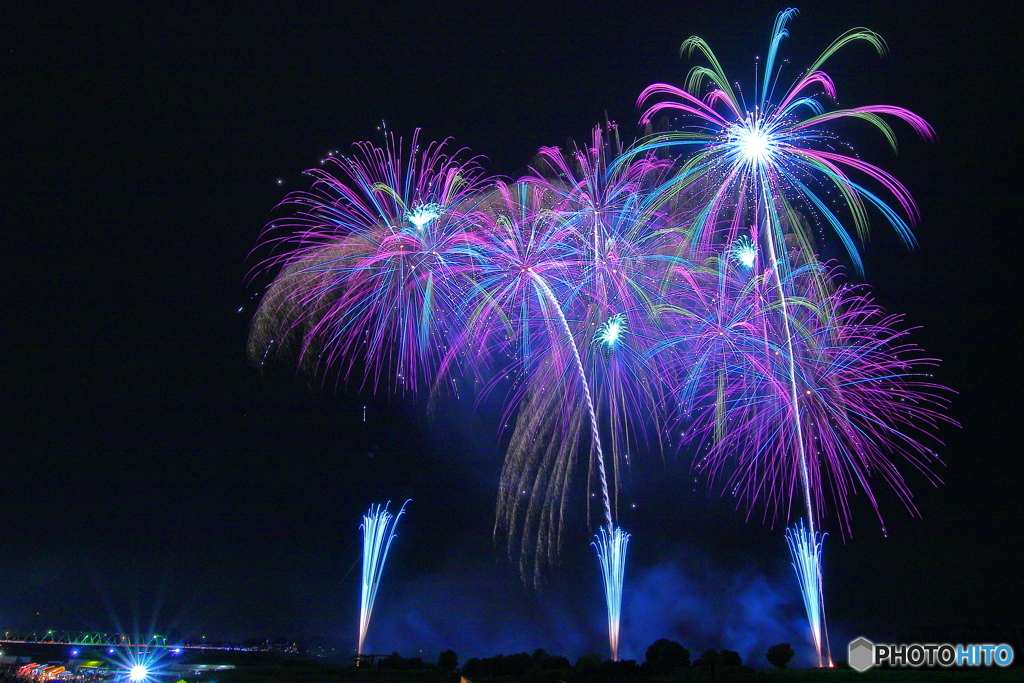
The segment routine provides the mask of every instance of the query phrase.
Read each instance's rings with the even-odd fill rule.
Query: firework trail
[[[395,537],[398,521],[405,511],[405,506],[411,501],[407,500],[401,507],[397,515],[392,516],[388,510],[389,502],[383,506],[371,505],[360,526],[363,533],[363,555],[361,589],[359,633],[358,638],[357,655],[361,655],[369,626],[373,607],[379,586],[388,552]]]
[[[622,150],[613,124],[595,127],[590,146],[567,153],[557,148],[541,149],[532,174],[508,190],[502,202],[487,207],[493,212],[492,249],[475,297],[482,302],[470,317],[481,329],[471,337],[490,340],[517,365],[519,388],[511,393],[510,408],[518,413],[503,472],[497,528],[507,531],[510,544],[519,536],[520,569],[525,574],[531,561],[536,582],[543,562],[554,561],[560,548],[564,513],[582,434],[589,434],[591,474],[600,490],[604,537],[613,541],[622,560],[610,566],[605,560],[611,553],[598,553],[606,586],[611,656],[616,659],[626,534],[615,527],[618,493],[631,448],[647,431],[636,431],[635,416],[657,423],[660,384],[645,349],[656,332],[653,328],[665,261],[673,238],[662,229],[661,214],[643,208],[644,188],[671,165],[652,156],[640,157],[609,172],[609,161]],[[608,588],[607,581],[619,581],[618,588]]]
[[[519,202],[505,201],[506,214],[499,211],[492,234],[497,237],[494,264],[499,266],[493,285],[486,277],[483,282],[484,306],[475,312],[474,320],[485,322],[497,316],[503,325],[487,335],[520,342],[507,350],[523,360],[525,392],[514,394],[520,412],[505,461],[499,493],[496,531],[504,524],[511,545],[521,523],[520,569],[524,574],[532,556],[535,582],[539,580],[542,559],[554,560],[560,547],[564,512],[582,434],[589,426],[590,445],[599,480],[604,524],[600,535],[620,539],[626,535],[614,525],[601,436],[587,372],[574,333],[551,283],[564,290],[578,270],[572,245],[573,228],[557,213],[543,209],[543,198],[551,194],[523,182],[517,186]],[[625,554],[624,542],[616,549],[618,573],[604,574],[609,621],[609,641],[613,660],[617,658],[618,625]],[[535,554],[528,549],[529,528],[535,525],[538,545]],[[607,584],[618,578],[617,588]],[[508,315],[518,311],[518,319]],[[603,571],[609,562],[602,560]]]
[[[820,98],[836,99],[835,84],[819,67],[838,49],[854,41],[866,41],[883,54],[885,46],[880,36],[866,29],[852,29],[836,39],[790,88],[775,96],[781,71],[775,69],[779,44],[789,35],[785,24],[798,13],[792,8],[777,15],[760,84],[755,80],[751,109],[726,76],[708,43],[696,36],[685,40],[681,53],[701,52],[710,65],[691,68],[684,89],[664,84],[651,85],[638,98],[641,106],[662,95],[674,99],[650,104],[640,119],[646,124],[661,113],[683,114],[696,122],[681,131],[653,135],[636,147],[635,152],[695,146],[696,151],[685,159],[676,175],[660,189],[668,196],[684,192],[701,198],[703,209],[690,228],[694,247],[705,250],[722,241],[751,240],[735,246],[753,266],[759,244],[769,259],[764,271],[774,284],[776,309],[769,317],[776,322],[773,337],[782,340],[775,352],[784,360],[785,408],[778,417],[796,432],[786,446],[793,447],[808,524],[807,537],[818,550],[808,557],[816,563],[821,555],[815,530],[821,509],[814,506],[815,484],[811,479],[805,424],[798,392],[798,372],[786,283],[794,263],[808,262],[816,252],[813,236],[798,217],[802,213],[832,227],[843,243],[858,273],[864,270],[852,238],[821,195],[836,189],[861,239],[867,235],[867,204],[878,209],[906,243],[915,244],[908,222],[917,219],[917,209],[907,189],[886,172],[847,153],[834,151],[844,143],[824,125],[841,118],[861,119],[877,127],[895,149],[895,134],[882,116],[892,116],[909,124],[922,138],[931,139],[935,133],[922,118],[902,108],[882,105],[827,111]],[[816,594],[804,595],[819,661],[822,665],[821,637],[823,614],[819,564]],[[894,196],[907,220],[852,176],[858,173]],[[803,530],[791,532],[803,538]],[[819,289],[829,285],[819,280]],[[801,580],[801,588],[812,585]]]
[[[579,262],[573,225],[555,209],[561,200],[536,184],[518,183],[501,191],[501,201],[490,205],[489,257],[469,298],[475,306],[468,316],[470,334],[486,357],[504,357],[516,378],[508,398],[507,421],[519,410],[504,466],[498,500],[498,527],[508,532],[509,543],[521,536],[520,569],[525,573],[532,557],[535,579],[539,579],[540,565],[555,558],[561,545],[562,521],[582,434],[588,434],[598,467],[603,469],[603,454],[589,385],[574,332],[563,308],[572,306],[580,286]],[[604,519],[611,526],[610,500],[606,483],[601,489]],[[529,546],[532,535],[538,540],[534,553]]]
[[[618,506],[617,496],[623,480],[622,465],[629,465],[629,451],[642,441],[652,444],[647,434],[660,432],[661,395],[657,369],[647,351],[660,333],[657,304],[663,299],[665,264],[676,261],[681,236],[665,228],[670,216],[668,211],[652,211],[645,203],[650,189],[660,184],[671,169],[671,162],[651,155],[633,157],[629,163],[611,165],[624,149],[613,122],[593,128],[590,145],[564,152],[558,148],[542,148],[528,182],[538,183],[564,200],[560,208],[566,221],[573,226],[581,285],[571,314],[582,324],[579,333],[592,336],[586,375],[591,378],[599,424],[608,426],[603,435],[610,448],[613,514]]]

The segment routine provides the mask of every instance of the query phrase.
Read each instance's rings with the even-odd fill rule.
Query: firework
[[[323,167],[306,172],[313,178],[312,190],[290,194],[282,205],[294,215],[272,223],[262,241],[277,253],[262,263],[259,271],[280,270],[254,318],[249,344],[250,357],[262,364],[267,358],[289,352],[314,373],[328,367],[339,367],[343,379],[362,369],[361,385],[376,389],[387,372],[397,389],[415,389],[420,381],[434,382],[436,368],[451,366],[442,362],[461,330],[453,316],[481,254],[471,218],[489,183],[478,163],[463,150],[446,155],[447,142],[419,147],[418,132],[413,135],[408,159],[403,156],[402,141],[389,136],[383,149],[366,142],[356,144],[353,155],[324,159]]]
[[[596,126],[587,146],[541,148],[527,176],[511,184],[488,178],[464,149],[448,155],[445,142],[421,149],[415,134],[407,157],[393,136],[381,148],[361,142],[349,157],[330,157],[312,175],[312,190],[290,195],[283,204],[294,216],[272,223],[263,240],[273,251],[260,271],[278,270],[253,322],[249,352],[256,362],[289,353],[314,373],[333,367],[370,390],[431,388],[431,406],[456,373],[474,374],[480,398],[497,389],[506,392],[502,425],[511,431],[499,489],[495,532],[504,532],[524,578],[557,558],[581,453],[587,459],[587,499],[598,497],[601,521],[595,543],[604,582],[612,657],[616,658],[628,534],[616,525],[620,489],[639,444],[661,448],[667,407],[679,408],[686,441],[698,448],[697,467],[751,511],[763,506],[765,521],[789,523],[795,500],[803,503],[805,521],[786,532],[819,659],[827,645],[821,575],[822,519],[834,508],[843,536],[851,532],[849,496],[862,491],[883,519],[870,479],[882,479],[915,514],[900,468],[907,462],[931,480],[936,457],[922,438],[945,419],[942,391],[927,374],[933,362],[908,343],[899,317],[885,315],[863,291],[844,286],[836,268],[821,264],[815,233],[826,227],[837,234],[858,274],[864,269],[855,244],[867,236],[869,212],[879,213],[910,246],[918,211],[907,189],[887,172],[860,159],[830,128],[840,118],[874,126],[895,147],[894,119],[928,140],[935,134],[921,116],[888,104],[829,110],[837,88],[820,67],[839,49],[858,40],[884,52],[883,39],[865,28],[842,34],[785,90],[777,53],[796,9],[778,14],[764,66],[748,98],[728,79],[706,41],[691,36],[681,51],[702,54],[709,64],[691,69],[684,88],[655,83],[639,96],[647,136],[625,149],[614,123]],[[395,523],[384,508],[381,541],[365,552],[360,648]],[[661,115],[681,117],[680,129],[651,133]],[[380,555],[368,584],[365,560]]]
[[[935,361],[922,355],[908,340],[899,316],[887,315],[869,298],[866,288],[835,286],[839,275],[814,262],[793,269],[783,283],[785,306],[778,299],[779,287],[772,271],[754,272],[727,256],[710,260],[706,270],[692,275],[709,283],[695,292],[686,309],[667,309],[665,314],[677,318],[678,337],[665,339],[665,344],[686,345],[677,393],[689,428],[686,437],[700,449],[696,465],[750,511],[763,506],[766,521],[788,520],[794,499],[802,499],[806,508],[822,516],[829,507],[835,509],[843,535],[851,533],[849,498],[860,490],[868,497],[885,529],[872,478],[883,480],[915,515],[911,493],[898,466],[900,460],[937,484],[932,468],[938,460],[924,438],[944,420],[945,391],[930,378]],[[807,530],[790,531],[792,538],[812,538],[816,553],[800,553],[800,586],[804,591],[808,563],[820,560],[820,540],[808,519]],[[817,598],[805,597],[816,648],[824,643],[819,575]]]
[[[613,126],[595,127],[591,146],[566,155],[556,148],[543,148],[535,174],[506,191],[502,201],[488,206],[493,215],[491,262],[485,269],[474,297],[481,302],[471,317],[477,330],[472,338],[494,340],[487,346],[514,361],[518,385],[509,395],[517,416],[503,471],[499,500],[498,527],[507,531],[511,548],[517,538],[521,572],[532,562],[535,582],[544,562],[553,560],[560,549],[563,517],[579,449],[589,435],[591,475],[599,488],[604,525],[600,532],[610,538],[624,537],[614,523],[623,464],[628,464],[630,447],[636,440],[633,415],[656,415],[657,401],[649,358],[645,352],[658,294],[652,288],[664,279],[656,245],[665,252],[658,215],[642,209],[643,186],[665,163],[642,157],[610,174],[608,164],[614,150],[621,151]],[[625,543],[615,545],[620,569],[609,574],[606,557],[598,553],[605,583],[618,581],[618,587],[606,589],[611,653],[616,658]],[[636,333],[631,334],[630,318],[636,320]]]
[[[835,282],[839,276],[814,263],[793,271],[785,286],[795,293],[786,297],[789,338],[779,332],[780,305],[775,299],[772,275],[747,273],[723,258],[711,263],[721,269],[704,274],[718,276],[718,286],[696,294],[689,308],[667,311],[678,318],[678,338],[666,338],[665,344],[688,344],[688,357],[677,391],[689,429],[687,436],[702,452],[697,466],[715,479],[729,471],[722,485],[751,510],[762,506],[769,521],[788,518],[793,498],[803,497],[804,471],[793,453],[807,452],[807,479],[816,511],[834,507],[844,536],[852,531],[848,498],[860,490],[868,497],[885,529],[878,500],[870,482],[875,476],[890,486],[911,514],[916,514],[910,491],[896,462],[900,459],[936,483],[931,467],[939,460],[927,443],[930,432],[948,419],[943,413],[946,390],[931,379],[936,361],[923,355],[908,339],[910,331],[900,328],[902,317],[887,314],[871,300],[866,287],[837,286],[823,299],[817,286],[822,278]]]
[[[779,45],[789,34],[785,26],[798,12],[791,8],[777,15],[761,80],[755,82],[749,105],[725,75],[709,45],[696,35],[683,42],[681,53],[700,52],[710,65],[692,67],[684,89],[664,84],[651,85],[638,98],[641,106],[662,95],[673,99],[650,104],[640,119],[646,124],[661,113],[682,114],[689,123],[680,131],[654,135],[635,148],[637,153],[664,148],[694,148],[674,176],[658,190],[668,196],[684,193],[699,197],[703,207],[689,230],[695,248],[713,251],[723,238],[746,269],[754,267],[760,246],[765,251],[767,266],[761,270],[773,284],[773,305],[766,308],[763,365],[779,360],[781,367],[763,373],[777,390],[778,404],[745,403],[766,425],[745,432],[760,445],[755,452],[766,474],[751,481],[737,481],[737,488],[756,497],[776,495],[775,475],[781,476],[784,497],[792,495],[790,472],[773,470],[781,463],[794,462],[811,539],[820,513],[821,481],[814,481],[813,445],[804,436],[816,432],[802,410],[795,333],[790,307],[793,292],[787,289],[792,269],[815,260],[817,251],[804,217],[832,227],[843,243],[857,271],[864,271],[854,241],[823,196],[835,189],[861,240],[867,233],[867,205],[874,205],[908,245],[915,242],[909,226],[917,217],[917,209],[908,191],[893,176],[841,149],[848,146],[827,128],[830,122],[844,118],[860,119],[877,127],[895,148],[895,136],[884,115],[907,122],[922,138],[931,139],[935,133],[922,118],[901,107],[882,105],[827,111],[821,99],[836,99],[835,83],[820,68],[829,57],[849,42],[866,41],[882,53],[886,47],[880,36],[866,29],[854,29],[837,38],[788,90],[778,87],[781,69],[775,70]],[[858,175],[883,188],[901,206],[903,217],[853,176]],[[725,374],[718,373],[717,436],[722,439],[722,393]],[[817,611],[807,610],[813,631],[818,632]],[[772,448],[785,448],[782,459],[771,458]],[[815,288],[826,291],[829,281],[819,278]],[[814,638],[821,664],[821,638]],[[741,422],[731,417],[733,433]],[[845,487],[838,494],[845,504]]]
[[[471,298],[480,302],[471,316],[471,330],[484,348],[513,360],[518,386],[510,392],[510,405],[519,411],[503,470],[498,504],[500,525],[507,527],[510,544],[517,535],[522,537],[521,569],[525,571],[531,557],[527,540],[534,534],[537,539],[534,567],[535,579],[539,577],[541,560],[555,558],[561,543],[562,519],[582,434],[588,434],[601,486],[602,513],[607,527],[612,528],[612,512],[600,433],[590,383],[573,327],[566,313],[578,295],[580,265],[574,245],[574,226],[549,207],[553,195],[521,182],[506,192],[501,203],[492,208],[495,217],[490,233],[493,244],[491,258]],[[536,529],[535,533],[517,533],[520,524]]]
[[[877,127],[895,151],[897,138],[884,116],[906,122],[922,139],[934,140],[934,131],[923,118],[903,108],[889,105],[872,105],[846,109],[827,110],[823,101],[836,99],[834,81],[819,68],[837,51],[851,42],[865,41],[884,54],[886,44],[877,33],[858,27],[839,36],[787,90],[778,86],[782,69],[776,65],[779,44],[789,35],[786,25],[798,12],[791,8],[779,14],[774,27],[761,83],[755,83],[752,101],[747,102],[727,78],[708,43],[696,36],[687,39],[680,48],[683,54],[702,53],[710,65],[691,68],[685,89],[658,83],[645,88],[638,101],[642,106],[661,96],[673,99],[651,103],[640,118],[648,123],[661,114],[682,114],[689,123],[682,131],[653,135],[634,148],[633,154],[661,148],[694,150],[660,192],[669,196],[683,191],[701,197],[702,210],[691,228],[695,241],[713,241],[717,232],[726,229],[729,241],[749,224],[758,225],[765,233],[765,242],[774,246],[781,256],[789,252],[782,239],[781,226],[790,225],[800,248],[815,253],[813,236],[794,219],[800,212],[832,228],[842,241],[858,273],[864,269],[854,241],[825,196],[835,190],[853,222],[855,233],[863,240],[868,230],[868,205],[876,207],[907,244],[916,244],[910,226],[919,216],[910,192],[887,172],[858,158],[828,126],[838,119],[856,119]],[[865,183],[876,184],[897,201],[902,216]]]
[[[373,608],[388,552],[396,534],[396,529],[399,519],[404,513],[407,500],[393,517],[388,510],[389,502],[382,507],[378,504],[370,507],[361,524],[363,535],[363,554],[359,630],[357,655],[361,655]]]

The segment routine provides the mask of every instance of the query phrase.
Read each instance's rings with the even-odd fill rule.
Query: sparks
[[[747,119],[731,127],[727,136],[728,144],[736,149],[745,163],[754,165],[769,164],[775,152],[777,142],[772,132],[764,127],[762,119],[756,115],[748,115]]]
[[[751,268],[756,260],[757,254],[757,248],[750,236],[746,235],[741,235],[732,243],[729,249],[729,254],[740,264],[747,268]]]

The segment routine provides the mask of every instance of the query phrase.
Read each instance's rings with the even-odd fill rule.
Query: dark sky
[[[539,146],[583,138],[605,115],[634,131],[637,94],[656,80],[682,85],[689,63],[678,59],[679,43],[693,33],[708,39],[729,73],[748,82],[780,4],[639,2],[535,9],[505,2],[416,9],[381,2],[343,10],[342,4],[198,4],[154,14],[129,6],[108,13],[54,5],[6,15],[0,27],[3,219],[2,345],[0,627],[166,629],[218,638],[317,636],[352,650],[356,636],[360,515],[371,503],[411,498],[378,600],[367,649],[433,658],[449,646],[465,657],[543,648],[570,657],[606,649],[598,571],[584,520],[571,520],[564,557],[539,593],[522,587],[492,532],[501,451],[494,407],[451,404],[430,420],[418,402],[336,389],[283,370],[263,377],[246,363],[245,343],[255,290],[244,285],[249,253],[277,203],[327,151],[379,138],[378,122],[407,137],[419,125],[426,140],[448,137],[489,158],[488,171],[515,177]],[[842,30],[865,25],[883,34],[892,51],[881,60],[865,44],[846,49],[827,63],[843,106],[884,103],[911,108],[936,127],[940,143],[928,146],[901,129],[901,153],[895,157],[861,129],[862,153],[906,182],[921,207],[920,250],[908,251],[879,222],[863,252],[869,281],[888,310],[905,314],[920,346],[944,361],[937,378],[958,392],[949,412],[964,428],[942,430],[941,488],[909,475],[922,519],[910,518],[893,495],[882,495],[888,539],[861,497],[854,505],[854,536],[826,542],[826,605],[835,650],[859,634],[882,642],[914,626],[995,625],[1012,634],[1022,623],[1020,356],[1019,216],[1019,54],[1010,59],[1005,18],[983,4],[966,11],[890,11],[891,2],[803,3],[784,50],[795,65],[807,64]],[[633,534],[625,602],[622,656],[641,659],[648,643],[667,635],[698,652],[709,646],[736,649],[758,666],[768,645],[789,639],[810,662],[802,611],[781,532],[744,519],[729,501],[691,489],[686,455],[668,460],[640,459],[625,493],[638,506],[621,520]]]

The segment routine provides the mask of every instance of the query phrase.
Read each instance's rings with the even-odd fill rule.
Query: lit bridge
[[[179,643],[169,642],[165,637],[158,635],[130,634],[119,632],[108,632],[68,630],[17,629],[0,629],[0,644],[16,644],[20,643],[79,646],[83,647],[173,648],[212,650],[242,650],[248,648],[220,643],[194,642]]]

